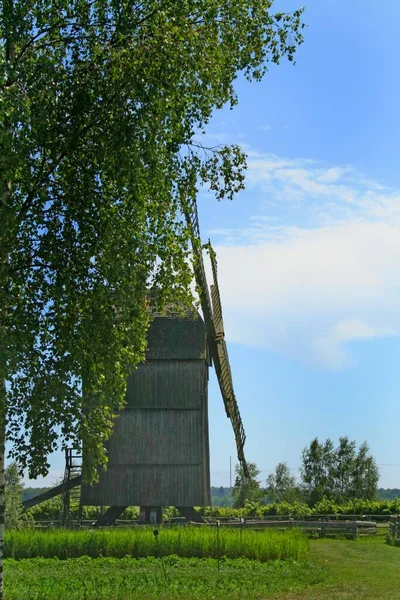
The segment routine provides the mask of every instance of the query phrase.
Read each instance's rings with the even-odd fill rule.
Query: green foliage
[[[236,508],[244,507],[246,502],[255,502],[259,501],[262,495],[262,491],[260,487],[260,484],[257,478],[260,472],[255,463],[248,463],[249,476],[247,478],[244,474],[243,469],[239,463],[235,467],[235,473],[236,477],[232,495],[234,500],[233,505]]]
[[[6,560],[6,596],[8,600],[56,600],[67,598],[71,600],[180,600],[203,600],[207,599],[222,600],[255,600],[303,590],[315,585],[319,586],[328,580],[328,568],[303,561],[286,560],[263,563],[246,559],[220,559],[220,570],[216,559],[188,559],[170,556],[163,559],[165,574],[159,560],[153,557],[137,559],[126,557],[121,559],[107,558],[91,559],[87,557],[62,561],[55,559]]]
[[[61,500],[61,496],[45,501],[27,510],[27,513],[30,514],[35,521],[53,521],[58,522],[60,518],[62,507]]]
[[[362,500],[355,499],[338,505],[333,500],[324,498],[311,509],[306,503],[296,501],[292,503],[286,502],[265,504],[261,502],[246,502],[243,508],[233,508],[225,506],[200,507],[196,509],[207,518],[214,518],[269,517],[277,515],[281,516],[285,515],[297,518],[315,515],[334,514],[361,515],[375,515],[380,516],[400,514],[400,499],[378,501]],[[53,499],[29,509],[28,513],[35,522],[44,521],[51,521],[58,523],[61,511],[61,501]],[[100,514],[100,507],[92,507],[88,506],[83,508],[82,520],[96,521]],[[138,507],[129,507],[120,517],[124,520],[138,520]],[[168,519],[181,516],[174,506],[163,510],[163,519]],[[72,519],[76,519],[78,515],[78,506],[72,503],[71,510]]]
[[[312,509],[309,508],[307,504],[296,502],[290,504],[285,502],[281,503],[277,503],[265,504],[261,502],[255,502],[247,501],[242,508],[221,507],[217,506],[205,508],[202,512],[206,517],[221,518],[234,518],[238,519],[242,517],[261,517],[280,515],[303,516],[312,514]]]
[[[6,529],[15,529],[19,528],[23,509],[22,508],[22,490],[23,486],[20,482],[17,465],[13,462],[5,471],[5,525]]]
[[[377,492],[378,497],[383,500],[386,499],[390,500],[398,498],[400,498],[400,489],[396,488],[388,489],[379,488]]]
[[[374,500],[377,495],[377,485],[379,478],[379,473],[375,460],[369,452],[369,447],[365,441],[356,452],[356,441],[351,441],[346,437],[340,437],[339,444],[336,449],[331,440],[327,439],[324,443],[320,443],[316,437],[308,447],[304,448],[302,455],[301,477],[304,491],[308,499],[309,504],[313,506],[324,498],[329,498],[338,503],[353,499]]]
[[[59,522],[62,509],[61,498],[59,495],[58,497],[48,500],[29,509],[28,509],[27,513],[35,522],[44,521],[52,521],[56,523]],[[100,507],[96,506],[82,506],[82,519],[84,520],[95,521],[101,515]],[[137,520],[139,515],[139,507],[129,507],[121,514],[120,519],[125,520]],[[72,519],[78,519],[79,507],[78,503],[72,501],[70,505],[70,514]]]
[[[35,559],[21,560],[7,559],[5,563],[7,600],[56,600],[67,598],[71,600],[150,600],[203,600],[212,598],[216,600],[255,600],[292,597],[301,600],[313,598],[336,600],[347,598],[367,600],[391,600],[398,597],[398,579],[400,560],[400,550],[384,544],[381,537],[371,538],[356,541],[322,539],[310,541],[310,554],[306,561],[271,561],[263,563],[246,559],[221,559],[219,571],[216,559],[189,559],[170,556],[163,559],[166,577],[160,560],[153,557],[137,559],[126,557],[121,559],[109,558],[93,559],[86,557],[61,561],[57,559]]]
[[[112,431],[115,415],[124,407],[127,376],[144,358],[149,317],[147,298],[159,310],[171,302],[188,305],[192,302],[188,231],[182,215],[194,203],[200,186],[207,185],[219,199],[230,198],[244,186],[245,157],[239,146],[205,149],[193,137],[206,126],[214,110],[237,101],[233,85],[240,72],[250,79],[261,80],[268,62],[278,63],[284,55],[292,62],[297,45],[302,42],[301,9],[289,15],[272,15],[270,0],[152,0],[117,2],[110,0],[7,0],[0,4],[0,592],[2,598],[3,482],[5,434],[11,444],[11,457],[33,477],[48,474],[48,455],[61,446],[85,447],[84,477],[89,481],[97,480],[99,467],[107,466],[105,444]]]
[[[226,488],[222,486],[218,487],[211,486],[211,502],[213,506],[229,506],[233,503],[232,495],[232,491],[230,487]]]
[[[291,558],[297,560],[306,557],[308,549],[308,542],[305,536],[294,530],[283,532],[268,530],[260,532],[252,530],[232,530],[221,527],[218,533],[219,548],[217,542],[217,531],[215,527],[189,527],[161,528],[158,537],[153,535],[153,528],[142,527],[135,529],[120,529],[93,531],[74,531],[66,530],[10,532],[6,537],[5,546],[5,556],[18,559],[37,557],[63,559],[82,556],[98,557],[109,556],[120,558],[127,556],[136,557],[177,555],[183,557],[217,557],[219,553],[228,558],[245,558],[262,561]]]
[[[33,525],[33,518],[23,512],[22,499],[23,486],[16,462],[9,465],[5,471],[5,526],[6,530],[19,529]]]
[[[292,503],[284,502],[266,505],[260,510],[258,512],[259,516],[285,515],[293,517],[300,518],[311,515],[312,513],[311,509],[304,503],[298,502],[296,501]]]
[[[293,502],[300,499],[301,495],[301,492],[296,484],[296,480],[294,476],[290,475],[290,471],[286,463],[278,463],[273,473],[269,474],[266,483],[265,494],[269,501],[274,502]]]
[[[369,515],[386,516],[400,514],[400,499],[378,501],[358,499],[353,499],[341,504],[335,503],[333,500],[324,498],[311,508],[306,504],[302,502],[286,503],[288,502],[266,504],[258,502],[247,502],[244,507],[239,509],[227,507],[215,507],[204,509],[204,515],[208,517],[223,518],[238,518],[250,516],[265,517],[279,515],[286,515],[300,518],[315,515],[333,514],[352,515]]]
[[[0,381],[7,380],[7,436],[12,445],[11,455],[34,476],[47,474],[47,456],[60,444],[85,445],[87,478],[96,478],[96,464],[106,464],[104,443],[111,434],[114,416],[124,404],[127,374],[144,358],[146,333],[150,321],[145,302],[150,291],[153,304],[161,308],[171,301],[190,304],[192,274],[187,260],[189,235],[182,217],[183,210],[195,199],[200,185],[210,186],[218,199],[230,197],[243,186],[245,156],[238,146],[204,149],[194,136],[203,130],[215,109],[237,102],[233,84],[239,73],[258,81],[265,73],[268,62],[278,63],[285,56],[292,62],[297,47],[302,41],[301,10],[274,17],[270,0],[170,0],[129,0],[122,3],[111,0],[37,0],[29,1],[2,2],[0,10],[0,307]]]

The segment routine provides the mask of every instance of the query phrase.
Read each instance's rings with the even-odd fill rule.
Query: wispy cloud
[[[400,217],[400,190],[396,190],[382,184],[366,176],[350,166],[333,166],[306,159],[291,159],[281,158],[274,155],[265,155],[250,150],[248,163],[249,167],[247,180],[249,186],[271,194],[271,198],[278,202],[299,202],[306,203],[305,207],[307,211],[317,203],[321,216],[326,209],[330,212],[341,209],[347,217],[349,209],[367,217]]]
[[[349,166],[326,165],[310,160],[281,158],[250,152],[248,181],[251,193],[259,198],[259,210],[242,227],[221,229],[212,236],[218,240],[219,273],[229,335],[232,341],[263,346],[303,360],[335,368],[342,368],[353,362],[349,342],[400,335],[400,192],[371,179]],[[299,223],[294,222],[292,214],[300,215]],[[282,217],[282,205],[288,209]]]

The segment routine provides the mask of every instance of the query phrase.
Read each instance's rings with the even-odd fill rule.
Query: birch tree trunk
[[[3,584],[4,543],[5,503],[5,453],[6,431],[6,387],[5,348],[2,346],[6,337],[6,332],[3,328],[0,332],[1,337],[0,342],[2,345],[0,347],[0,600],[4,599]],[[6,62],[14,63],[16,55],[16,47],[11,35],[6,45]],[[3,253],[5,250],[5,256],[0,258],[0,273],[7,274],[8,252],[3,248]],[[4,207],[6,206],[11,194],[12,185],[12,181],[6,181],[6,191],[2,199]],[[11,15],[13,10],[13,0],[9,0],[8,7]],[[2,310],[6,312],[6,306],[7,302],[2,302]],[[5,263],[1,264],[5,258]],[[3,289],[7,289],[6,285]]]
[[[3,600],[3,566],[4,544],[5,496],[5,442],[6,420],[6,393],[4,379],[0,368],[0,600]]]

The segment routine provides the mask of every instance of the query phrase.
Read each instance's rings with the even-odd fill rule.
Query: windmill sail
[[[211,301],[203,260],[198,216],[196,204],[194,200],[193,203],[184,205],[184,212],[187,224],[189,228],[191,238],[193,257],[193,266],[196,283],[205,323],[208,341],[216,338],[216,334]]]
[[[224,331],[222,313],[222,308],[217,277],[217,264],[214,252],[211,252],[211,260],[213,275],[213,284],[211,287],[211,294],[216,335],[215,343],[218,356],[218,361],[214,361],[221,392],[234,432],[239,460],[242,466],[245,476],[248,476],[248,470],[244,452],[244,446],[246,437],[239,409],[233,387],[233,383]]]
[[[190,230],[193,253],[193,264],[195,277],[205,322],[209,349],[213,361],[227,416],[231,421],[235,437],[238,457],[245,476],[248,477],[248,468],[244,453],[244,446],[246,437],[233,387],[233,383],[225,337],[220,296],[217,277],[217,265],[215,254],[210,246],[210,252],[213,277],[213,283],[210,296],[203,260],[197,209],[195,201],[185,207],[185,217]]]

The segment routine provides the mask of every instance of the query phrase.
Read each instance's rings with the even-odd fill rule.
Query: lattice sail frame
[[[248,477],[248,468],[244,453],[244,446],[246,437],[238,405],[233,388],[233,382],[224,330],[221,302],[217,276],[217,263],[214,251],[209,243],[213,280],[211,287],[211,297],[209,289],[204,266],[197,208],[195,199],[189,204],[184,205],[184,213],[190,232],[193,254],[193,265],[196,282],[202,308],[206,329],[208,346],[215,369],[227,416],[231,422],[235,437],[238,458],[245,476]]]

